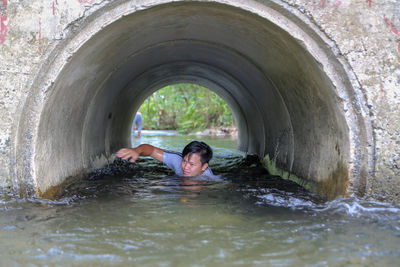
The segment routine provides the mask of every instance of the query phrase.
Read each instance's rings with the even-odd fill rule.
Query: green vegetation
[[[139,109],[143,117],[143,129],[177,130],[182,133],[188,133],[205,129],[219,127],[229,127],[234,125],[233,117],[228,106],[218,95],[206,88],[195,84],[175,84],[163,88],[157,91],[145,100]]]

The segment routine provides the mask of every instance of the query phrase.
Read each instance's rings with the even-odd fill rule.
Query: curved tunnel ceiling
[[[36,129],[34,148],[34,165],[37,188],[43,191],[62,182],[66,177],[79,175],[92,168],[101,166],[120,147],[130,145],[130,129],[134,113],[147,96],[163,86],[171,83],[188,82],[204,85],[219,94],[230,106],[238,124],[241,150],[263,156],[267,155],[282,169],[306,180],[318,182],[332,177],[339,165],[347,167],[352,156],[349,140],[349,129],[343,110],[341,101],[335,92],[335,87],[319,62],[305,49],[304,45],[278,26],[255,14],[227,5],[214,3],[180,2],[151,7],[120,18],[100,30],[71,55],[46,93]]]

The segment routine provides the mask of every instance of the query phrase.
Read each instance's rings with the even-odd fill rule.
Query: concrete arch
[[[91,168],[103,166],[118,148],[129,144],[130,125],[134,110],[151,92],[163,85],[173,82],[189,81],[205,85],[223,97],[231,107],[239,123],[240,149],[266,157],[265,162],[270,171],[301,183],[328,197],[346,193],[349,180],[352,190],[364,191],[366,175],[372,165],[370,148],[371,140],[369,121],[363,112],[364,106],[355,80],[320,33],[284,7],[269,2],[265,5],[251,1],[229,1],[197,2],[144,1],[133,7],[131,1],[122,1],[104,6],[85,17],[53,51],[37,76],[18,126],[18,138],[16,144],[16,157],[23,159],[16,168],[22,183],[40,195],[63,182],[66,178],[86,174]]]

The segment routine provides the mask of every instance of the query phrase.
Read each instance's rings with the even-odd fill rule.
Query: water
[[[136,165],[118,161],[107,169],[93,174],[90,179],[70,186],[59,200],[21,199],[5,195],[0,198],[0,266],[222,266],[398,266],[400,254],[400,207],[371,200],[363,200],[353,197],[331,201],[326,203],[292,183],[280,181],[277,177],[269,177],[256,162],[249,159],[245,162],[235,149],[235,141],[227,138],[200,138],[212,145],[216,155],[211,165],[214,172],[223,174],[223,182],[199,181],[172,176],[169,170],[150,159],[142,159]],[[180,150],[192,137],[167,135],[157,136],[147,133],[135,141],[155,144],[172,150]],[[108,174],[120,174],[126,171],[130,174],[112,176]]]

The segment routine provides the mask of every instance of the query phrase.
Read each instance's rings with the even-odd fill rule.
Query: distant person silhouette
[[[135,132],[135,126],[136,126],[138,133],[137,137],[138,136],[139,137],[141,136],[142,126],[142,114],[139,112],[137,112],[135,116],[134,121],[132,127],[132,133],[134,136]]]

